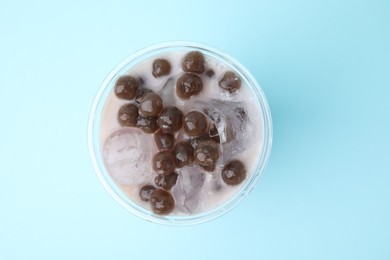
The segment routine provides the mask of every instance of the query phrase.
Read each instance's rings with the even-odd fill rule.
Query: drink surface
[[[163,107],[175,106],[185,115],[192,111],[199,111],[206,115],[209,127],[214,128],[213,132],[219,140],[218,148],[219,156],[215,164],[215,168],[206,170],[193,162],[174,170],[176,176],[172,186],[167,189],[174,199],[174,209],[167,214],[174,215],[191,215],[206,212],[215,208],[226,202],[236,194],[253,174],[259,160],[264,138],[263,134],[264,130],[262,114],[258,99],[248,84],[246,80],[241,78],[241,87],[233,92],[221,87],[219,83],[228,71],[237,72],[227,64],[213,57],[204,54],[205,62],[205,71],[199,75],[203,85],[203,90],[187,99],[178,96],[176,90],[177,81],[184,73],[182,66],[182,61],[187,52],[183,51],[177,51],[162,54],[143,61],[130,69],[126,74],[135,78],[139,81],[139,87],[150,90],[160,96],[163,102]],[[143,199],[140,195],[140,189],[146,185],[157,187],[155,178],[159,176],[152,165],[153,156],[160,151],[154,139],[154,134],[146,133],[139,128],[124,126],[118,122],[118,112],[123,105],[130,104],[138,105],[135,101],[118,98],[113,89],[107,98],[101,117],[100,141],[104,164],[111,177],[127,197],[139,205],[147,209],[151,209],[150,202]],[[238,160],[244,165],[246,172],[244,180],[235,186],[225,182],[221,174],[225,167],[231,160]],[[153,62],[157,59],[163,59],[168,61],[171,67],[168,75],[154,77],[153,72]],[[175,143],[182,141],[187,141],[193,145],[196,151],[197,138],[188,136],[182,128],[174,133]]]

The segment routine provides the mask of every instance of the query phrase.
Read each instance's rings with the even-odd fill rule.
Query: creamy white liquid
[[[194,107],[195,105],[199,106],[198,102],[202,101],[206,103],[212,99],[216,99],[227,102],[243,102],[243,106],[247,113],[251,126],[251,134],[250,141],[243,152],[235,156],[231,159],[237,159],[243,162],[247,170],[247,176],[245,181],[239,185],[235,186],[228,186],[220,179],[220,190],[214,190],[215,183],[211,181],[214,178],[220,178],[220,173],[226,162],[222,155],[218,161],[216,169],[213,173],[205,172],[206,177],[204,186],[202,187],[199,206],[194,210],[190,212],[181,210],[180,207],[176,207],[170,215],[182,215],[195,214],[208,211],[228,201],[233,195],[239,191],[242,186],[249,178],[253,172],[259,159],[263,143],[263,130],[264,130],[262,114],[257,98],[253,92],[246,84],[245,80],[242,79],[242,84],[240,89],[232,95],[218,86],[218,81],[222,78],[224,73],[228,70],[235,71],[231,67],[212,57],[205,55],[206,63],[206,70],[211,69],[216,73],[210,78],[205,73],[200,76],[203,82],[203,89],[200,94],[192,97],[188,100],[182,100],[174,95],[163,99],[164,106],[173,105],[177,107],[185,114],[193,109],[203,110],[201,107]],[[186,52],[180,52],[168,53],[151,58],[131,68],[126,74],[130,75],[136,78],[142,78],[145,86],[157,93],[158,93],[169,78],[173,77],[172,88],[175,88],[176,79],[183,74],[181,67],[181,61]],[[126,196],[138,204],[150,210],[149,202],[141,201],[139,197],[139,189],[145,184],[154,184],[154,178],[156,175],[153,171],[151,165],[151,157],[158,151],[153,138],[153,134],[147,134],[136,128],[126,127],[126,131],[132,132],[146,136],[146,140],[139,144],[140,148],[150,151],[150,155],[142,168],[150,171],[143,178],[140,183],[135,184],[122,180],[128,177],[134,178],[133,174],[138,174],[131,169],[118,179],[114,179]],[[102,115],[100,137],[102,150],[107,138],[114,132],[118,130],[125,129],[117,122],[117,114],[120,107],[125,104],[133,102],[116,98],[113,89],[107,98]],[[171,71],[169,75],[157,78],[154,78],[152,74],[152,64],[155,58],[163,58],[168,60],[171,65]],[[181,130],[176,136],[178,141],[180,138],[188,139]],[[145,180],[150,177],[149,181]]]

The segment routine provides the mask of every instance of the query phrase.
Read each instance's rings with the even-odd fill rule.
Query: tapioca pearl
[[[153,91],[147,88],[142,87],[138,87],[137,92],[136,90],[134,98],[136,103],[140,104],[143,97],[148,93],[153,93]]]
[[[174,172],[171,173],[167,175],[157,175],[154,179],[156,186],[160,187],[166,190],[170,190],[176,183],[177,182],[178,174]]]
[[[130,127],[128,126],[134,127],[137,125],[138,111],[138,107],[133,104],[127,104],[120,107],[120,108],[117,115],[118,122],[121,126]]]
[[[138,81],[134,77],[126,75],[121,77],[116,81],[114,91],[116,96],[121,99],[132,100],[138,87]]]
[[[170,107],[165,107],[158,117],[157,123],[161,130],[166,133],[173,133],[179,130],[182,126],[183,113],[176,107],[174,106],[168,106]]]
[[[158,130],[157,117],[146,117],[138,116],[136,126],[142,130],[144,132],[150,134],[155,132]]]
[[[218,83],[221,88],[226,90],[230,93],[232,93],[240,89],[241,85],[241,79],[232,71],[227,71],[222,78],[223,79],[220,79]]]
[[[214,171],[216,162],[218,159],[220,154],[219,153],[219,145],[215,142],[210,140],[206,140],[204,141],[199,141],[195,149],[195,160],[198,165],[202,168],[208,171]]]
[[[188,99],[193,96],[198,94],[202,91],[203,87],[203,83],[200,77],[194,74],[187,73],[185,74],[184,74],[177,80],[176,85],[176,93],[179,98],[184,99]]]
[[[174,145],[174,141],[175,139],[173,134],[169,133],[164,133],[161,129],[154,134],[154,138],[156,145],[159,150],[169,150],[173,149]]]
[[[168,60],[164,59],[155,59],[152,66],[152,73],[155,78],[167,75],[169,75],[169,74],[171,70],[171,66]]]
[[[210,69],[206,71],[206,75],[210,78],[214,76],[215,73],[213,69]]]
[[[155,187],[151,185],[145,185],[140,189],[139,193],[139,197],[140,195],[141,200],[145,201],[149,201],[151,197],[152,192],[155,190]]]
[[[175,203],[174,199],[172,195],[169,191],[162,189],[156,189],[152,192],[151,196],[150,203],[152,209],[154,213],[163,215],[168,214],[174,209]]]
[[[139,114],[146,117],[157,116],[159,115],[163,108],[163,102],[160,96],[152,92],[145,94],[142,98],[140,103]]]
[[[176,167],[181,168],[186,165],[191,164],[194,160],[194,149],[189,142],[185,141],[181,141],[177,143],[176,143],[173,150],[173,154],[175,161],[175,163]]]
[[[191,111],[184,116],[183,121],[183,128],[186,133],[190,136],[194,137],[195,136],[200,136],[205,133],[206,133],[208,125],[206,116],[201,112],[197,111]]]
[[[243,181],[246,177],[246,169],[244,165],[241,161],[237,160],[232,160],[226,164],[221,173],[222,178],[225,183],[229,185],[237,185],[243,182]]]
[[[169,151],[164,150],[157,153],[153,156],[152,161],[152,165],[154,170],[157,174],[166,175],[170,174],[175,168],[175,161],[173,156],[171,152]]]
[[[187,53],[184,57],[182,61],[182,67],[183,71],[188,72],[196,73],[198,74],[202,74],[205,70],[204,63],[205,65],[205,59],[202,53],[198,51],[194,51]]]

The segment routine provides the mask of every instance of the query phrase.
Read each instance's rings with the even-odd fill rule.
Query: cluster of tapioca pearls
[[[128,127],[137,127],[146,133],[153,134],[159,152],[153,156],[152,163],[155,172],[154,185],[149,184],[141,187],[139,194],[142,200],[149,201],[153,211],[158,214],[168,214],[173,210],[175,202],[169,190],[176,184],[178,176],[175,170],[186,165],[196,165],[202,170],[213,172],[217,161],[220,155],[218,130],[201,111],[193,110],[184,115],[177,107],[173,106],[164,107],[162,98],[151,90],[143,87],[136,78],[127,75],[119,78],[115,85],[115,93],[118,98],[135,101],[124,105],[118,110],[118,121],[121,126]],[[182,99],[188,99],[202,91],[203,83],[199,75],[205,72],[205,61],[202,53],[195,51],[186,54],[182,61],[181,66],[184,72],[176,81],[176,95]],[[226,164],[221,173],[222,179],[229,185],[236,185],[242,182],[246,176],[245,166],[239,160],[232,160]],[[230,93],[237,91],[241,85],[241,79],[233,72],[228,70],[218,82],[219,86]],[[169,61],[162,59],[155,59],[152,66],[152,74],[155,78],[170,75],[171,67]],[[190,139],[182,141],[175,142],[175,135],[181,128]],[[205,74],[209,77],[213,77],[214,73],[210,68]]]

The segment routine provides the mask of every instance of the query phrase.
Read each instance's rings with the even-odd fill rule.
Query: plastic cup
[[[225,53],[215,48],[203,44],[191,42],[164,42],[143,49],[135,53],[124,60],[117,66],[112,71],[104,80],[97,93],[90,112],[88,128],[88,142],[91,159],[98,178],[104,187],[115,200],[126,209],[133,214],[142,218],[157,223],[178,226],[197,224],[211,220],[221,216],[231,210],[241,202],[252,190],[264,172],[270,155],[272,143],[272,122],[269,107],[265,96],[260,86],[255,79],[247,69],[237,61]],[[164,215],[158,215],[134,202],[128,197],[124,193],[111,177],[104,164],[102,154],[102,146],[100,139],[101,115],[107,98],[114,86],[116,79],[137,64],[154,56],[168,52],[174,52],[177,51],[198,51],[228,65],[239,75],[241,79],[251,90],[258,100],[261,112],[261,122],[263,125],[262,146],[261,151],[258,155],[255,170],[247,175],[249,176],[239,190],[226,202],[209,211],[197,214],[186,216]]]

